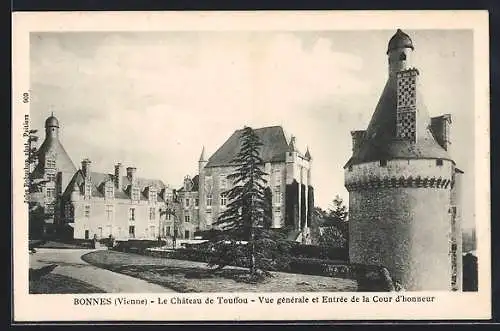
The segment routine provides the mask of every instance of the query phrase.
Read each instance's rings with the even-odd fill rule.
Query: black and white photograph
[[[382,315],[428,307],[453,302],[477,302],[477,310],[489,315],[489,204],[478,195],[489,191],[489,150],[485,139],[489,139],[487,73],[479,63],[488,60],[487,46],[477,44],[487,39],[487,14],[469,12],[471,19],[448,24],[438,17],[427,24],[423,16],[386,13],[387,20],[375,19],[372,27],[354,14],[350,24],[340,28],[335,16],[309,17],[312,27],[301,28],[301,13],[286,14],[286,28],[269,24],[252,19],[241,18],[242,26],[205,24],[157,29],[153,17],[118,28],[105,25],[107,14],[101,14],[92,29],[83,15],[63,29],[70,16],[62,16],[58,26],[39,18],[23,31],[23,84],[17,89],[19,110],[14,103],[13,128],[18,128],[19,141],[12,149],[19,156],[18,201],[14,215],[15,256],[22,256],[13,273],[25,300],[67,298],[64,309],[106,309],[105,305],[154,311],[178,309],[189,320],[193,305],[208,305],[214,312],[228,306],[225,319],[240,319],[238,310],[281,310],[274,316],[305,310],[322,310],[322,318],[349,318],[334,312],[342,303],[384,309]],[[217,319],[206,310],[197,319]],[[175,314],[158,319],[180,319]]]

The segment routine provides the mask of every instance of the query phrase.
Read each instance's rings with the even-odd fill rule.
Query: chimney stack
[[[131,183],[133,183],[135,182],[135,178],[136,168],[134,167],[127,167],[126,169],[127,173],[127,177]]]
[[[364,130],[359,130],[355,131],[351,131],[352,141],[352,150],[353,154],[357,153],[363,141],[365,134],[366,131]]]
[[[88,158],[85,158],[81,163],[81,167],[84,178],[90,178],[91,162]]]
[[[119,189],[122,187],[122,180],[123,175],[122,172],[122,168],[123,168],[121,163],[117,163],[115,166],[114,175],[114,183],[116,188]]]

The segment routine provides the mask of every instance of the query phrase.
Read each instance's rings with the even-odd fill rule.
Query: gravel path
[[[51,272],[53,273],[77,279],[102,289],[108,293],[157,293],[174,292],[173,290],[139,279],[93,266],[82,260],[81,256],[94,250],[76,249],[38,249],[36,253],[30,255],[30,268],[38,268],[45,265],[54,264],[59,265]]]

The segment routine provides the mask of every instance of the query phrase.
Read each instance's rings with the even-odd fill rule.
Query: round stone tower
[[[457,222],[455,200],[452,195],[457,170],[449,152],[449,115],[430,118],[419,92],[419,70],[410,67],[410,57],[414,49],[413,42],[407,34],[399,30],[390,40],[387,51],[389,74],[386,84],[367,129],[351,132],[353,140],[353,153],[345,168],[345,185],[349,193],[349,254],[351,263],[386,266],[393,277],[405,290],[455,290],[460,288],[460,226]]]

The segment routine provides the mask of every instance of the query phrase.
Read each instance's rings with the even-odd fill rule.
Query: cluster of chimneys
[[[114,167],[114,183],[116,188],[122,187],[123,175],[123,167],[121,163],[117,163]],[[91,170],[91,162],[87,157],[82,161],[82,165],[81,169],[84,177],[89,179]],[[126,172],[127,178],[131,181],[129,182],[134,182],[135,178],[136,170],[138,170],[134,167],[127,167]]]

